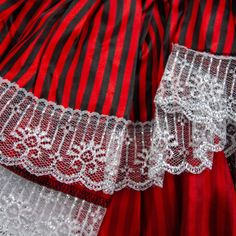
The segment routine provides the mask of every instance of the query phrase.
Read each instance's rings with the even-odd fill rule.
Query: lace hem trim
[[[157,91],[154,101],[156,108],[155,120],[150,160],[152,166],[149,173],[152,179],[160,170],[178,174],[186,170],[196,174],[201,172],[206,168],[212,168],[213,153],[224,150],[226,155],[229,156],[236,150],[236,92],[236,57],[224,56],[219,56],[204,52],[198,52],[180,45],[174,44],[166,66],[160,86]]]
[[[213,153],[224,149],[227,157],[236,151],[236,101],[235,97],[236,61],[235,57],[219,56],[195,51],[179,45],[173,45],[173,49],[169,57],[161,83],[154,100],[156,108],[155,118],[151,121],[143,122],[135,122],[114,116],[103,115],[98,113],[71,109],[37,97],[14,83],[0,77],[0,163],[5,165],[20,166],[36,176],[51,175],[64,184],[73,183],[79,183],[92,190],[104,192],[110,194],[123,188],[128,187],[138,190],[143,190],[153,185],[162,186],[165,171],[178,174],[186,170],[194,173],[198,173],[212,166]]]
[[[0,234],[3,235],[34,236],[38,235],[45,236],[49,235],[54,236],[93,235],[97,235],[102,221],[106,211],[106,208],[72,197],[69,195],[46,188],[31,182],[9,171],[2,167],[0,167]]]
[[[78,110],[73,110],[36,97],[31,93],[6,79],[0,78],[0,163],[9,166],[21,166],[32,174],[39,176],[44,175],[52,175],[59,181],[63,183],[80,183],[92,190],[101,191],[110,194],[125,187],[129,187],[138,190],[143,190],[154,184],[161,186],[163,179],[163,174],[154,180],[148,177],[148,171],[149,167],[148,158],[149,150],[151,143],[151,137],[153,125],[153,121],[141,122],[134,122],[113,116],[101,115],[95,112],[91,112]]]

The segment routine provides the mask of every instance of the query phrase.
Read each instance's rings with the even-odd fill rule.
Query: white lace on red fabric
[[[9,171],[2,167],[0,167],[0,235],[4,235],[8,236],[12,235],[17,236],[56,236],[93,235],[97,235],[99,228],[105,214],[106,209],[102,207],[71,196],[60,192],[55,191],[31,182]]]
[[[31,93],[6,79],[0,78],[0,163],[7,165],[17,165],[21,166],[32,174],[37,175],[51,175],[61,182],[66,183],[73,183],[78,182],[93,190],[102,190],[107,193],[111,194],[116,190],[129,187],[139,190],[148,188],[153,184],[162,185],[163,175],[153,180],[148,178],[148,155],[151,139],[153,124],[151,120],[143,123],[139,122],[134,122],[113,116],[109,116],[87,111],[73,110],[36,97]]]
[[[161,83],[158,89],[154,100],[156,109],[155,121],[151,151],[150,160],[152,166],[149,173],[151,178],[155,178],[156,173],[158,176],[160,170],[178,174],[186,170],[196,174],[201,172],[206,168],[212,168],[213,153],[219,151],[225,150],[226,155],[230,155],[235,152],[236,118],[236,57],[224,56],[219,56],[208,53],[195,51],[179,45],[173,45],[172,52],[169,57]]]
[[[213,153],[224,149],[227,156],[233,154],[236,148],[236,101],[235,97],[236,59],[232,57],[214,55],[195,51],[179,45],[173,45],[173,50],[169,57],[162,80],[154,101],[156,111],[154,120],[143,122],[135,122],[121,118],[85,111],[70,109],[46,100],[37,98],[31,93],[4,78],[0,78],[0,163],[7,165],[18,165],[35,175],[52,175],[59,181],[63,183],[80,183],[86,187],[96,191],[101,190],[110,194],[123,188],[128,187],[138,190],[143,190],[153,185],[162,186],[165,171],[178,174],[186,170],[197,174],[207,168],[211,168],[213,159]]]

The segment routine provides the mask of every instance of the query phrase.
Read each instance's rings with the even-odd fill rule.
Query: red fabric
[[[57,0],[39,1],[17,0],[19,1],[0,0],[0,75],[26,88],[37,96],[51,100],[68,107],[98,112],[143,121],[150,120],[154,114],[153,99],[161,78],[171,47],[172,42],[178,43],[197,50],[209,51],[213,53],[227,55],[236,53],[236,33],[235,28],[236,10],[236,2],[227,0],[171,0],[145,0],[87,1],[89,0],[73,1]],[[111,235],[142,235],[146,236],[153,235],[167,236],[171,235],[194,236],[236,236],[236,196],[228,165],[223,152],[215,154],[213,168],[198,175],[186,173],[176,176],[166,174],[163,188],[154,187],[142,192],[125,189],[115,193],[112,197],[99,234],[104,236]],[[32,177],[18,170],[19,173],[35,181],[57,189],[90,200],[82,195],[84,191],[91,195],[90,201],[98,202],[92,199],[94,195],[105,202],[100,205],[106,206],[110,197],[99,193],[95,193],[80,186],[73,185],[66,188],[50,177],[46,176],[41,178]],[[73,23],[72,32],[67,32],[69,24],[81,10],[82,16]],[[83,5],[92,4],[86,12],[82,12]],[[64,36],[67,40],[61,41]]]
[[[236,196],[232,180],[224,154],[221,152],[216,153],[212,170],[205,170],[202,174],[197,175],[186,173],[177,176],[166,174],[163,188],[154,187],[142,192],[125,189],[119,192],[115,193],[109,206],[100,230],[99,236],[114,235],[112,236],[129,235],[135,236],[140,235],[150,236],[154,235],[173,236],[173,235],[180,236],[236,236]]]

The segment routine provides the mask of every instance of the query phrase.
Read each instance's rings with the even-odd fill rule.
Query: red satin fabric
[[[21,86],[31,91],[37,96],[74,108],[99,112],[104,114],[115,115],[141,121],[150,120],[154,114],[153,99],[161,78],[173,42],[201,51],[209,51],[217,54],[232,55],[236,54],[236,2],[229,0],[179,0],[111,1],[110,5],[105,1],[66,1],[62,0],[36,1],[18,0],[20,1],[0,0],[0,71],[7,79],[17,82]],[[228,164],[223,152],[214,154],[213,170],[207,170],[198,175],[186,173],[177,176],[166,174],[163,188],[153,187],[145,191],[137,191],[126,189],[114,193],[113,197],[85,189],[81,186],[61,186],[57,181],[47,176],[42,178],[28,177],[34,181],[65,192],[84,198],[89,201],[93,201],[93,196],[96,195],[94,202],[106,206],[111,198],[99,235],[103,236],[138,235],[150,236],[154,235],[163,236],[236,236],[236,195]],[[83,13],[84,21],[74,22],[74,37],[78,37],[79,44],[75,46],[75,55],[65,58],[66,53],[73,47],[73,37],[68,39],[67,43],[61,42],[63,50],[56,60],[52,60],[53,54],[49,38],[53,36],[54,43],[58,42],[67,25],[72,19],[74,13],[64,9],[66,20],[60,25],[61,20],[60,11],[61,7],[68,7],[74,2],[76,11],[87,2],[91,3],[91,7],[87,12]],[[31,32],[43,29],[45,23],[50,17],[54,18],[54,13],[56,18],[43,41],[38,44],[40,49],[30,61],[30,66],[21,73],[25,61],[36,47],[33,40],[15,59],[16,52],[26,41]],[[32,26],[41,14],[43,16],[37,29]],[[112,34],[114,28],[117,34],[113,36],[119,43],[113,48]],[[108,54],[115,49],[115,57],[110,59]],[[71,66],[64,77],[64,65]],[[53,35],[59,24],[61,29],[57,35]],[[124,47],[126,34],[129,34],[128,44]],[[21,32],[23,36],[22,42],[16,45],[17,40],[21,38]],[[15,170],[26,177],[30,174]],[[44,49],[45,45],[50,46],[46,54]],[[87,192],[89,197],[83,196],[83,191]],[[106,203],[102,203],[95,199],[102,199]],[[38,4],[37,12],[32,10]],[[82,70],[77,78],[78,68]],[[62,79],[66,77],[66,81],[59,83]],[[104,19],[107,23],[104,30]],[[122,49],[125,55],[122,60]],[[46,65],[50,69],[46,72]],[[89,27],[92,21],[93,28]],[[130,25],[132,30],[127,30]],[[105,16],[109,12],[107,20]],[[83,78],[79,84],[79,78]],[[111,66],[106,67],[106,63]]]
[[[166,174],[163,188],[154,187],[142,192],[138,192],[126,189],[119,192],[115,193],[109,206],[99,233],[100,236],[104,236],[111,235],[115,236],[126,235],[139,236],[137,235],[152,236],[154,235],[161,236],[236,236],[236,196],[232,180],[223,151],[215,154],[214,164],[212,170],[207,170],[199,175],[186,173],[176,176]]]

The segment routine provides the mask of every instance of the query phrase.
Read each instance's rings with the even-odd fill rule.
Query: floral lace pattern
[[[153,125],[153,121],[143,122],[134,122],[113,116],[101,115],[95,112],[81,111],[63,107],[54,103],[36,97],[29,92],[15,84],[1,77],[0,84],[0,163],[7,165],[19,165],[23,167],[32,174],[37,175],[51,175],[61,182],[66,183],[72,183],[79,182],[88,188],[94,190],[102,190],[109,194],[122,188],[129,187],[139,190],[148,188],[153,184],[161,186],[163,179],[163,175],[159,175],[154,181],[148,177],[148,154],[151,140],[151,136]]]
[[[214,55],[209,53],[199,52],[189,49],[179,45],[174,45],[170,56],[159,88],[155,95],[156,114],[150,160],[153,163],[149,173],[152,178],[162,170],[177,174],[187,170],[193,173],[199,173],[206,168],[211,168],[212,164],[213,152],[224,150],[227,156],[235,152],[236,90],[236,58],[232,57]]]
[[[97,235],[100,225],[105,214],[106,209],[96,205],[70,196],[63,193],[52,190],[31,182],[9,171],[2,167],[0,167],[0,235],[29,236],[49,236],[62,236],[85,235]]]
[[[6,79],[0,78],[0,163],[7,165],[18,165],[35,175],[52,175],[59,181],[63,183],[80,183],[90,189],[110,194],[123,188],[128,187],[138,190],[143,190],[153,185],[162,186],[165,171],[178,174],[186,170],[194,173],[198,173],[212,166],[213,153],[224,149],[227,156],[232,156],[236,149],[236,101],[235,97],[236,75],[236,57],[219,56],[195,51],[179,45],[173,45],[160,86],[157,91],[154,101],[156,111],[154,120],[143,122],[135,122],[121,118],[85,111],[71,109],[36,97],[31,93]]]

